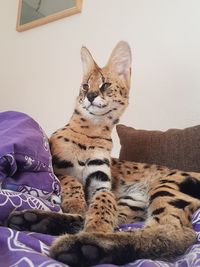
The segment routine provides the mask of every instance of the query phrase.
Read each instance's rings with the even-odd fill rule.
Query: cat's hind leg
[[[65,235],[57,239],[54,243],[51,249],[51,255],[52,257],[73,267],[87,267],[93,265],[104,263],[110,263],[120,265],[142,258],[166,260],[171,260],[185,252],[188,247],[196,242],[196,235],[191,226],[190,218],[194,208],[199,205],[199,201],[178,191],[174,187],[164,186],[162,184],[149,189],[149,201],[148,216],[144,228],[122,232],[84,232],[73,235]]]

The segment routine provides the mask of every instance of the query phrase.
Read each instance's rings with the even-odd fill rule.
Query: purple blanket
[[[60,185],[52,170],[50,153],[48,143],[46,136],[38,124],[31,118],[23,113],[15,112],[4,112],[0,114],[0,196],[0,224],[2,225],[12,210],[35,209],[51,210],[61,212],[60,205]],[[5,267],[33,267],[37,266],[46,267],[60,267],[65,265],[54,260],[49,257],[49,248],[55,237],[42,234],[27,232],[20,232],[1,226],[0,229],[0,246],[1,250],[0,257],[0,266]],[[186,253],[172,262],[154,261],[142,259],[125,265],[127,267],[170,267],[174,266],[185,267],[196,267],[200,266],[200,209],[194,215],[192,220],[193,226],[197,234],[197,243],[188,249]],[[118,231],[125,231],[131,228],[143,227],[141,224],[134,224],[120,226]],[[109,264],[97,265],[103,267],[116,267],[113,265]]]

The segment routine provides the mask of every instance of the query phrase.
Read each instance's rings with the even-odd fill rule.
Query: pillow
[[[44,199],[54,201],[58,204],[60,201],[60,187],[59,182],[55,176],[51,164],[51,156],[47,137],[37,122],[27,115],[23,113],[14,111],[0,112],[0,188],[3,189],[26,193],[37,197],[41,197]]]
[[[119,158],[120,160],[124,160],[154,164],[165,166],[174,169],[179,169],[185,171],[189,171],[200,172],[200,125],[187,128],[183,129],[170,129],[166,131],[161,131],[139,130],[119,124],[117,127],[117,131],[121,144],[121,148]]]

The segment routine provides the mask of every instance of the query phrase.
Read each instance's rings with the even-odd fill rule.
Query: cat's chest
[[[87,150],[81,151],[81,153],[77,153],[70,156],[70,161],[72,162],[73,166],[72,168],[67,169],[67,174],[75,177],[84,185],[88,176],[96,171],[104,171],[105,167],[106,168],[106,172],[110,171],[109,165],[110,157],[108,151],[104,151],[103,149],[91,149]],[[100,164],[101,162],[102,161],[102,164]]]

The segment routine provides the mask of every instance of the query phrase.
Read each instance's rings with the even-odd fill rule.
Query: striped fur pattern
[[[51,256],[56,259],[73,267],[85,267],[101,263],[123,264],[140,258],[163,259],[171,259],[183,253],[191,245],[195,242],[196,237],[191,225],[191,214],[200,207],[200,174],[183,172],[178,170],[171,170],[165,167],[132,162],[120,161],[110,157],[112,146],[111,133],[113,128],[128,104],[131,71],[131,53],[128,44],[122,41],[115,47],[107,64],[104,68],[99,68],[88,50],[84,47],[81,51],[83,66],[83,79],[74,112],[69,123],[57,131],[51,136],[50,141],[54,170],[61,182],[62,190],[62,208],[65,214],[57,214],[34,211],[15,212],[10,217],[7,224],[14,228],[34,230],[46,233],[52,233],[52,229],[59,225],[60,233],[77,233],[73,235],[64,234],[55,241],[51,249]],[[114,232],[114,228],[121,223],[129,223],[136,221],[145,221],[145,228],[124,232]],[[69,225],[73,228],[70,232]]]

